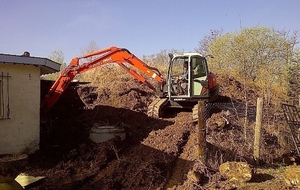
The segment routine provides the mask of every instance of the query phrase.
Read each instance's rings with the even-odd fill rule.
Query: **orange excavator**
[[[214,101],[218,96],[219,86],[216,81],[216,76],[208,71],[206,59],[198,53],[176,54],[170,54],[170,60],[167,78],[163,78],[159,70],[146,64],[125,48],[112,47],[93,52],[80,57],[73,58],[68,67],[63,70],[58,78],[48,92],[42,103],[42,108],[44,112],[48,112],[53,106],[72,81],[76,75],[80,74],[89,70],[109,64],[116,63],[139,81],[148,85],[148,87],[156,91],[157,97],[149,106],[148,111],[148,116],[157,118],[161,117],[164,110],[169,107],[174,108],[195,108],[198,106],[195,106],[199,100]],[[148,82],[145,77],[125,65],[124,63],[129,64],[149,77],[152,77],[157,83],[155,86]],[[81,64],[79,60],[89,60],[86,58],[90,58],[92,59]],[[181,71],[185,72],[185,76],[181,75]],[[182,68],[183,64],[186,67]]]
[[[155,68],[150,67],[127,50],[127,49],[115,47],[114,46],[108,48],[93,52],[82,56],[73,58],[68,67],[63,70],[58,78],[52,86],[48,92],[42,104],[42,108],[44,112],[48,112],[53,106],[62,94],[70,84],[76,75],[80,74],[89,70],[109,64],[114,63],[118,64],[120,66],[131,75],[141,82],[146,84],[152,89],[156,89],[153,85],[147,81],[145,77],[142,76],[136,72],[125,65],[124,63],[128,63],[144,73],[149,77],[153,78],[160,83],[164,83],[164,79],[161,76],[160,72]],[[80,60],[89,58],[93,56],[93,60],[80,64]]]

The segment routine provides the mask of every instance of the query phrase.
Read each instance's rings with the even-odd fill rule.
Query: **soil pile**
[[[238,98],[229,97],[229,102],[211,105],[207,105],[207,163],[202,163],[198,156],[198,144],[196,127],[192,120],[192,110],[171,111],[170,117],[162,119],[153,119],[146,116],[146,110],[153,97],[153,93],[144,88],[121,89],[118,94],[114,94],[107,88],[99,92],[98,105],[92,110],[85,110],[83,105],[75,90],[70,88],[61,98],[49,114],[41,116],[41,149],[34,154],[29,156],[29,163],[25,171],[28,174],[36,176],[41,175],[48,178],[30,189],[165,189],[169,188],[178,189],[212,189],[217,188],[230,189],[227,182],[223,181],[218,172],[218,166],[225,161],[246,161],[251,164],[255,164],[252,158],[253,127],[253,121],[249,118],[249,126],[246,130],[248,138],[243,139],[244,129],[241,120],[246,105]],[[117,137],[106,142],[96,144],[89,140],[89,133],[94,124],[102,125],[117,126],[125,128],[127,138],[123,141]],[[264,136],[269,137],[264,139],[272,140],[263,146],[264,154],[272,157],[272,161],[282,157],[285,148],[277,138],[273,140],[273,136],[266,131],[263,131]],[[261,184],[272,182],[271,188],[289,188],[279,179],[272,181],[274,177],[261,174],[253,179],[251,187],[264,188]],[[243,86],[233,79],[227,78],[226,81],[231,83],[230,87],[222,86],[223,89],[239,90]],[[272,164],[266,159],[262,160],[267,167]]]

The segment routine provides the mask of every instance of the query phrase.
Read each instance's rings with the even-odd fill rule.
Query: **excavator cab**
[[[208,78],[209,80],[209,74],[207,65],[206,58],[197,53],[184,53],[186,54],[174,55],[170,54],[170,63],[169,67],[167,80],[168,88],[168,96],[170,100],[177,101],[196,101],[200,99],[208,98],[209,94],[209,83]]]
[[[166,83],[163,83],[163,96],[160,96],[151,103],[148,108],[148,116],[158,118],[162,116],[164,111],[168,108],[180,108],[192,109],[193,113],[193,120],[197,122],[198,114],[198,107],[197,105],[199,101],[213,102],[218,98],[219,84],[217,84],[216,77],[213,73],[209,72],[207,64],[206,58],[198,53],[184,53],[182,54],[169,54],[170,58],[169,68],[167,75]]]

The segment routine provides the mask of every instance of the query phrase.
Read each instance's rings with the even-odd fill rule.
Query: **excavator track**
[[[168,100],[167,98],[157,98],[149,105],[148,109],[148,113],[146,114],[150,117],[155,118],[159,118],[161,115],[161,113],[165,105],[167,104]]]

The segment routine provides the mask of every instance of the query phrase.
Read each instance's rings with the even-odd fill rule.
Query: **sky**
[[[257,26],[274,28],[277,30],[300,31],[300,0],[0,0],[0,53],[17,55],[21,55],[25,51],[30,52],[31,56],[40,57],[49,57],[53,51],[62,51],[64,55],[64,61],[68,64],[73,57],[81,56],[83,50],[87,48],[90,42],[95,42],[99,49],[115,46],[128,49],[138,57],[159,53],[163,50],[183,50],[187,52],[193,52],[205,35],[209,35],[211,30],[223,30],[223,33],[232,32],[237,32],[244,28]]]

